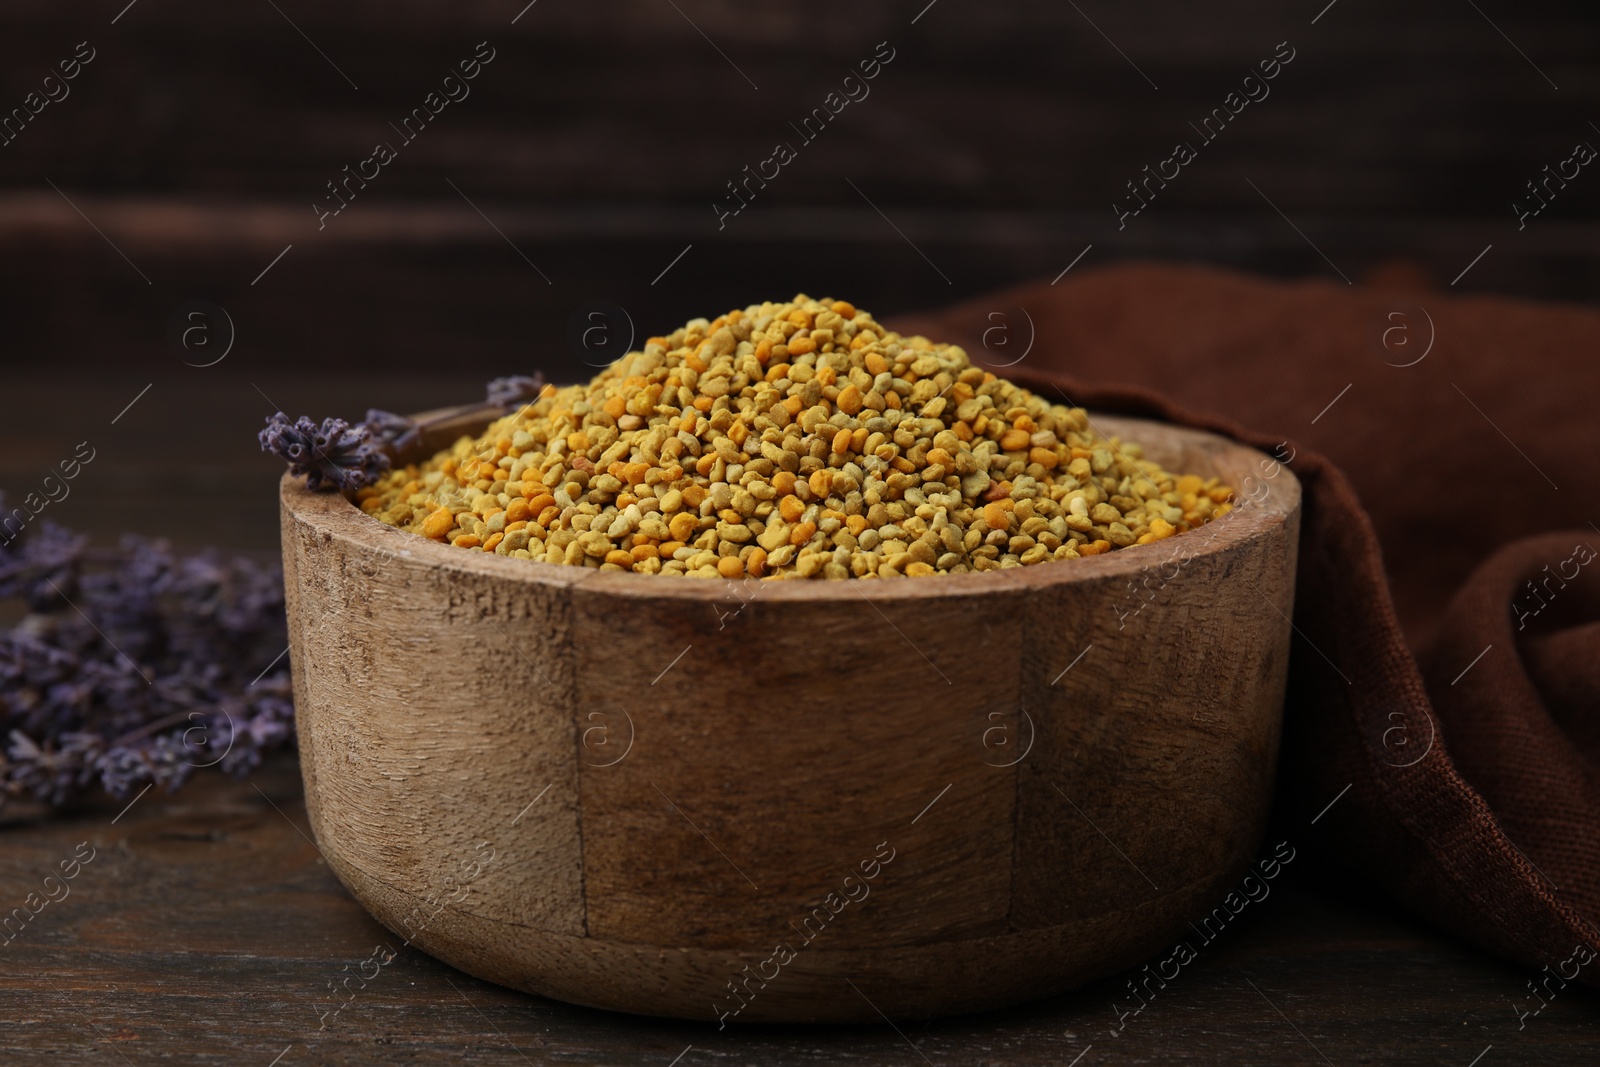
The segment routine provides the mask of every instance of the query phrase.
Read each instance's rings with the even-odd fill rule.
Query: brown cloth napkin
[[[1210,269],[1131,264],[1074,274],[1058,283],[1027,286],[894,323],[901,330],[957,342],[996,372],[1088,408],[1167,420],[1222,433],[1269,452],[1286,440],[1305,493],[1279,801],[1279,816],[1318,820],[1340,862],[1360,871],[1419,914],[1477,944],[1528,965],[1600,985],[1600,926],[1600,528],[1600,313],[1573,307],[1321,282],[1278,283]]]

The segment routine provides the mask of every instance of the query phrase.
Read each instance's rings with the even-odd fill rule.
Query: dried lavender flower
[[[69,803],[97,785],[124,798],[149,782],[174,790],[196,770],[215,765],[239,775],[259,764],[263,752],[293,739],[281,573],[277,567],[208,553],[179,557],[163,542],[127,537],[117,549],[91,549],[84,538],[45,522],[0,551],[0,598],[20,597],[31,610],[19,625],[0,635],[0,802],[25,795],[55,806]]]
[[[510,408],[523,403],[537,399],[545,384],[543,373],[537,372],[531,376],[511,376],[496,378],[486,384],[486,399],[489,404],[504,408]]]
[[[174,791],[196,770],[214,766],[238,776],[258,767],[265,752],[294,741],[294,711],[288,673],[281,570],[205,552],[179,557],[163,542],[127,537],[117,549],[92,549],[86,537],[46,521],[0,543],[0,600],[19,599],[30,611],[18,626],[0,634],[0,803],[25,795],[61,807],[98,786],[123,798],[151,783]],[[350,492],[370,484],[419,438],[426,426],[402,415],[371,408],[362,424],[273,415],[257,437],[263,450],[277,455],[314,490],[325,486]],[[488,404],[507,409],[537,399],[546,383],[542,374],[498,378],[487,385]]]
[[[420,439],[421,427],[417,420],[395,413],[374,408],[368,410],[364,424],[372,438],[392,461],[407,450]]]
[[[281,411],[266,419],[268,425],[257,435],[262,449],[277,455],[288,463],[291,473],[305,476],[307,487],[315,491],[324,485],[352,492],[372,483],[391,463],[366,424],[353,426],[338,418],[324,419],[320,425],[303,416],[292,423]]]

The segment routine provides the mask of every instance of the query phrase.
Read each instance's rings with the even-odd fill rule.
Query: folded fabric
[[[1600,985],[1600,966],[1582,966],[1600,952],[1600,823],[1600,527],[1600,314],[1580,308],[1313,282],[1275,283],[1215,269],[1130,264],[994,294],[943,311],[896,319],[894,328],[963,344],[978,361],[1041,392],[1093,409],[1162,419],[1219,432],[1269,452],[1286,441],[1305,494],[1278,804],[1303,824],[1314,815],[1336,856],[1431,922],[1525,965]]]

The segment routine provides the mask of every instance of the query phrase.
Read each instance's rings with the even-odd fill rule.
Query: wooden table
[[[1600,274],[1594,197],[1577,188],[1537,224],[1518,230],[1507,199],[1587,128],[1594,77],[1587,12],[1317,4],[1273,13],[1253,3],[1113,5],[684,4],[624,0],[599,18],[584,4],[215,5],[198,0],[72,5],[24,1],[7,11],[0,51],[15,72],[9,109],[85,36],[102,57],[0,157],[6,367],[0,379],[0,486],[20,496],[85,439],[98,455],[48,517],[111,539],[130,530],[191,546],[276,551],[275,465],[259,456],[252,437],[270,411],[359,417],[369,404],[405,411],[471,398],[483,378],[542,367],[567,381],[580,367],[558,342],[574,308],[593,296],[621,301],[645,331],[669,327],[694,311],[822,285],[884,313],[944,302],[1068,267],[1153,255],[1329,278],[1332,261],[1356,279],[1388,262],[1466,289],[1592,300]],[[1519,1030],[1532,973],[1484,956],[1383,905],[1331,893],[1310,852],[1114,1038],[1125,980],[994,1015],[890,1028],[737,1028],[630,1018],[556,1004],[486,985],[408,949],[323,1033],[316,1005],[388,935],[341,889],[308,839],[294,763],[285,756],[245,783],[202,776],[184,790],[38,822],[0,822],[0,917],[86,840],[98,851],[64,898],[0,946],[0,1064],[605,1063],[1178,1064],[1594,1064],[1600,1042],[1595,995],[1571,988]],[[487,37],[504,51],[468,102],[324,233],[308,201],[474,42]],[[882,38],[904,52],[862,105],[724,233],[709,206],[724,184]],[[1179,186],[1128,228],[1109,209],[1116,193],[1284,36],[1304,57]],[[223,363],[202,369],[166,340],[174,314],[199,297],[221,303],[236,322],[239,344]],[[751,92],[712,49],[760,56]],[[1303,438],[1337,460],[1342,430],[1327,419]]]
[[[347,895],[310,840],[295,761],[284,753],[243,783],[204,774],[174,797],[151,791],[128,807],[108,801],[66,817],[0,827],[0,904],[13,908],[84,841],[95,850],[64,899],[49,904],[0,950],[0,1064],[168,1063],[270,1065],[416,1063],[703,1064],[1230,1064],[1594,1064],[1600,1044],[1600,1017],[1592,995],[1569,987],[1521,1030],[1514,1006],[1533,1003],[1524,984],[1535,976],[1467,948],[1386,907],[1331,896],[1292,870],[1135,1014],[1118,1015],[1137,1006],[1121,975],[1070,995],[995,1013],[930,1023],[820,1028],[734,1026],[631,1017],[565,1005],[489,985],[406,947],[326,1028],[319,1031],[319,1013],[332,1003],[327,986],[356,971],[377,944],[399,944]]]
[[[1135,1005],[1122,975],[1068,996],[986,1015],[935,1022],[834,1028],[732,1027],[621,1016],[548,1001],[486,984],[407,948],[323,1031],[318,1028],[329,985],[356,971],[378,943],[399,944],[342,889],[309,838],[296,764],[286,752],[243,783],[207,771],[171,798],[152,790],[127,809],[109,800],[68,816],[0,824],[0,915],[18,906],[84,841],[96,851],[63,900],[48,904],[9,942],[0,939],[0,1064],[252,1064],[258,1067],[359,1063],[798,1064],[1301,1064],[1591,1065],[1600,1058],[1600,1007],[1593,994],[1571,986],[1522,1028],[1516,1011],[1538,1005],[1526,985],[1537,975],[1488,957],[1351,888],[1328,889],[1340,880],[1308,828],[1282,828],[1303,856],[1141,1011],[1118,1019]],[[6,375],[16,397],[0,430],[0,484],[20,490],[87,436],[100,452],[50,516],[112,541],[123,529],[170,536],[180,544],[275,550],[274,463],[257,454],[252,436],[274,400],[297,413],[358,415],[370,403],[405,411],[465,398],[460,375],[374,379],[288,373],[249,356],[206,371],[170,365],[127,367],[85,381],[44,367]]]

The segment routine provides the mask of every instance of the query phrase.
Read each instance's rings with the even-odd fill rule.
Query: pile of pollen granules
[[[1233,490],[1211,479],[1167,473],[1134,444],[1098,436],[1082,409],[1055,405],[971,363],[961,347],[896,334],[844,301],[816,301],[803,295],[691,322],[621,358],[585,385],[545,388],[537,400],[422,464],[395,469],[356,496],[361,509],[385,523],[457,547],[535,561],[653,574],[733,578],[894,578],[970,572],[1067,560],[1170,537],[1227,513]]]

